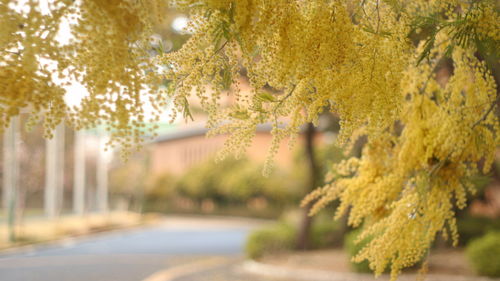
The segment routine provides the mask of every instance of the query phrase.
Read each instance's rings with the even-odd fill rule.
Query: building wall
[[[223,146],[226,136],[217,136],[208,138],[203,135],[198,135],[185,138],[158,142],[152,145],[151,149],[152,173],[157,174],[165,173],[180,174],[189,168],[215,155]],[[246,155],[251,159],[258,162],[263,163],[268,154],[268,151],[271,143],[272,137],[269,132],[257,132],[250,147],[246,150]],[[293,150],[288,149],[288,140],[282,141],[278,151],[274,159],[276,165],[282,167],[287,168],[292,164],[295,150],[302,145],[302,140],[300,136]],[[318,135],[317,141],[322,142],[322,136]]]

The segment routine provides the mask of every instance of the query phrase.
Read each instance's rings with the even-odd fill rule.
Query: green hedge
[[[283,223],[279,223],[270,227],[258,230],[250,234],[245,245],[245,250],[248,257],[253,259],[257,259],[267,254],[275,254],[293,250],[297,233],[295,228],[289,224]]]
[[[350,232],[344,237],[344,249],[347,253],[349,257],[349,262],[352,269],[357,272],[367,273],[372,271],[369,266],[369,262],[365,260],[359,263],[352,262],[352,258],[357,255],[359,251],[363,248],[369,243],[370,239],[365,239],[356,244],[356,240],[361,232],[362,231],[358,229]]]
[[[181,177],[177,184],[176,189],[179,195],[200,201],[204,199],[211,199],[217,204],[230,205],[245,203],[254,198],[265,198],[270,204],[279,205],[294,204],[300,200],[298,189],[303,188],[295,182],[289,179],[289,174],[282,171],[275,170],[273,174],[268,177],[262,177],[262,166],[258,165],[247,159],[240,159],[228,158],[217,163],[212,159],[191,168]]]
[[[474,240],[467,245],[466,252],[467,256],[473,267],[478,274],[484,275],[492,277],[500,277],[500,231],[491,231],[482,237]]]
[[[468,215],[457,219],[457,226],[460,237],[459,241],[460,245],[467,245],[471,241],[476,238],[484,236],[487,232],[492,231],[500,231],[500,220],[483,217],[476,217]]]
[[[272,226],[257,230],[248,237],[245,250],[248,257],[254,259],[267,255],[277,254],[295,249],[298,233],[298,228],[294,226],[295,224],[287,222],[280,222]],[[309,238],[311,249],[320,249],[332,247],[338,245],[341,238],[340,228],[337,222],[330,220],[326,221],[322,220],[315,220],[312,225]]]
[[[313,222],[310,235],[311,247],[314,249],[321,249],[342,246],[343,233],[339,222],[332,219],[330,217],[326,218],[319,216],[315,216]]]

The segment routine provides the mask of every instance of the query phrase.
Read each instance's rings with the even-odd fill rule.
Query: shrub
[[[296,203],[300,199],[296,194],[298,193],[293,180],[289,180],[289,174],[283,171],[273,171],[273,174],[266,178],[262,176],[262,166],[255,163],[248,159],[236,159],[229,157],[215,165],[213,159],[209,159],[189,169],[178,181],[177,188],[179,194],[199,202],[205,199],[210,199],[219,205],[239,205],[246,204],[257,198],[263,198],[274,206],[284,206],[290,203]]]
[[[470,243],[468,245],[466,249],[466,253],[472,265],[478,274],[494,277],[500,277],[500,231],[491,231],[482,237],[474,240]]]
[[[220,172],[218,185],[216,187],[216,193],[228,203],[236,204],[245,202],[260,195],[263,187],[266,183],[266,178],[263,177],[261,173],[260,167],[247,160],[240,160],[240,161],[228,166],[226,169]]]
[[[311,249],[321,249],[342,246],[344,231],[342,225],[339,221],[333,220],[329,213],[322,211],[313,217],[311,228],[309,234],[309,245]],[[281,220],[291,225],[296,226],[297,232],[302,222],[304,214],[304,209],[292,209],[287,211],[281,216]]]
[[[199,203],[204,199],[210,198],[211,199],[217,198],[216,188],[217,184],[220,180],[219,178],[220,174],[220,169],[214,169],[212,165],[208,165],[208,162],[191,167],[186,173],[181,176],[177,185],[177,190],[180,195],[187,197]]]
[[[474,217],[469,215],[464,217],[457,220],[457,225],[458,231],[460,235],[459,243],[462,245],[467,245],[471,241],[476,238],[484,236],[487,232],[497,230],[495,231],[500,231],[500,220],[497,220],[485,217]]]
[[[289,224],[283,223],[280,223],[251,233],[247,240],[245,247],[245,251],[248,257],[256,260],[266,254],[275,254],[285,252],[293,249],[297,232],[295,228]]]
[[[310,238],[311,240],[311,246],[316,249],[326,248],[341,245],[342,241],[342,235],[339,223],[331,219],[326,220],[319,217],[314,220],[312,225]]]
[[[352,258],[358,254],[360,250],[366,246],[369,243],[370,239],[368,238],[365,239],[356,243],[357,238],[361,232],[359,229],[358,230],[354,230],[348,233],[344,238],[344,249],[347,253],[349,257],[349,261],[352,269],[357,272],[361,272],[366,273],[373,271],[369,268],[369,263],[365,260],[359,263],[352,262]]]
[[[166,200],[173,196],[175,192],[176,178],[172,175],[168,173],[165,173],[158,175],[154,178],[151,181],[147,186],[146,190],[146,194],[148,199],[157,200]]]

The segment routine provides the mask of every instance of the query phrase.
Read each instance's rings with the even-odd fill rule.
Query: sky
[[[89,95],[89,93],[84,85],[73,78],[60,78],[55,73],[52,77],[55,84],[60,85],[67,90],[66,92],[64,100],[69,107],[77,107],[80,105],[83,98]],[[56,39],[62,46],[67,45],[73,37],[71,25],[75,23],[77,19],[66,17],[61,21]],[[185,33],[189,19],[185,16],[181,15],[173,20],[172,25],[173,30],[179,33]],[[29,12],[28,0],[17,0],[17,4],[13,3],[10,3],[10,7],[16,11],[25,13]],[[54,2],[51,0],[38,0],[38,4],[41,14],[50,14],[50,3]],[[52,69],[55,70],[57,67],[57,62],[44,58],[38,58],[40,65],[46,65],[48,70]],[[148,99],[144,98],[144,110],[147,118],[152,116],[153,108],[149,102]],[[168,116],[170,111],[166,109],[160,121],[162,123],[166,123],[170,121]]]

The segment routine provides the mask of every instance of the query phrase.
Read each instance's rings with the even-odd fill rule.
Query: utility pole
[[[46,140],[46,172],[45,183],[44,202],[45,214],[50,219],[56,218],[62,206],[62,200],[64,173],[64,125],[60,124],[55,128],[53,138]]]
[[[9,241],[14,242],[16,239],[15,227],[18,196],[17,196],[19,185],[19,160],[18,156],[19,146],[19,117],[17,116],[11,118],[10,125],[4,132],[4,153],[3,174],[4,172],[3,181],[3,206],[7,216],[8,222]]]
[[[106,156],[106,150],[105,152],[107,138],[100,136],[98,142],[99,140],[99,147],[97,161],[97,166],[96,164],[97,170],[96,172],[97,176],[97,207],[98,211],[104,213],[108,212],[108,160]]]
[[[84,131],[75,131],[74,156],[74,172],[73,195],[73,210],[75,214],[79,215],[83,215],[85,210],[85,146],[85,138]]]
[[[58,216],[62,212],[64,204],[64,186],[65,164],[65,127],[63,122],[56,127],[57,137],[57,159],[56,157],[57,165],[57,196],[56,215]]]

